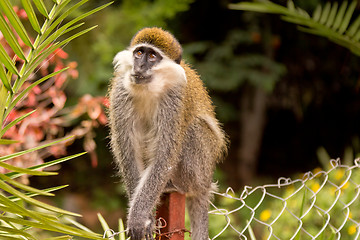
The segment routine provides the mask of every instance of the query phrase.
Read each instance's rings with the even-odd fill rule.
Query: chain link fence
[[[297,240],[310,239],[360,239],[360,159],[356,159],[353,166],[344,165],[343,166],[339,159],[330,161],[330,165],[327,170],[318,169],[304,174],[295,180],[288,178],[279,178],[277,184],[258,186],[254,188],[246,186],[239,197],[232,191],[229,187],[225,193],[215,193],[215,200],[211,204],[210,219],[211,239],[293,239]]]
[[[295,180],[288,178],[279,178],[277,183],[254,187],[245,186],[243,191],[237,196],[230,187],[225,193],[214,192],[215,198],[211,205],[209,216],[210,239],[222,240],[243,239],[256,240],[271,239],[279,239],[283,240],[292,239],[296,240],[317,239],[329,240],[336,239],[346,240],[351,239],[360,239],[360,159],[356,159],[352,166],[342,164],[339,159],[329,161],[329,167],[325,170],[318,168],[304,174]],[[125,234],[126,230],[118,232],[108,229],[104,234],[104,238],[112,239],[116,236]],[[184,239],[192,239],[189,233]],[[158,229],[162,227],[163,224],[158,224]],[[125,239],[125,236],[119,238]]]

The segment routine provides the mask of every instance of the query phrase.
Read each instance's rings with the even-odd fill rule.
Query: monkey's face
[[[153,75],[153,67],[157,65],[161,62],[163,58],[161,54],[155,49],[151,47],[145,46],[137,46],[133,51],[133,62],[134,60],[133,68],[131,74],[131,79],[133,83],[138,84],[145,84],[151,82]]]
[[[139,96],[147,96],[148,93],[154,96],[159,96],[166,91],[166,89],[176,86],[184,86],[186,83],[186,76],[183,67],[167,56],[158,48],[150,44],[143,43],[119,52],[115,57],[113,62],[115,73],[115,79],[121,81],[126,89],[134,95]]]

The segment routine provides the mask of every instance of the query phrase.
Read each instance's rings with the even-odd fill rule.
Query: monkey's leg
[[[171,108],[179,109],[181,108],[176,106],[181,105],[181,98],[174,96],[168,96],[169,99],[164,99],[165,103],[159,107],[157,119],[158,132],[154,141],[156,144],[152,153],[154,157],[151,160],[149,164],[142,173],[138,184],[135,190],[134,195],[130,203],[130,207],[128,217],[128,227],[130,235],[133,240],[141,240],[135,237],[139,236],[144,237],[145,234],[151,234],[152,232],[154,218],[152,215],[154,209],[159,200],[161,195],[174,172],[175,167],[178,165],[179,159],[178,153],[181,148],[177,145],[181,142],[180,135],[179,113]]]
[[[208,216],[209,194],[205,194],[205,195],[194,196],[190,197],[187,199],[188,209],[189,214],[191,223],[191,239],[194,240],[207,240],[209,239],[208,234]]]
[[[193,240],[208,240],[208,212],[209,200],[211,196],[212,184],[212,177],[215,165],[217,149],[219,145],[211,130],[204,121],[199,121],[189,128],[186,135],[185,140],[181,154],[181,158],[180,171],[177,171],[176,179],[173,180],[173,183],[183,189],[190,192],[187,202],[188,211],[190,216],[192,232],[191,236]]]

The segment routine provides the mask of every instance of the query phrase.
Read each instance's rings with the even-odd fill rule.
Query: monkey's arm
[[[128,227],[130,236],[136,240],[141,239],[145,236],[150,238],[153,228],[153,219],[152,212],[171,175],[172,171],[178,163],[179,140],[181,139],[180,132],[180,122],[182,99],[175,94],[167,97],[160,106],[157,119],[158,133],[156,140],[156,146],[154,150],[154,156],[150,164],[145,170],[135,191],[134,196],[130,203],[130,208],[128,218]]]
[[[112,143],[113,147],[112,148],[117,161],[118,166],[121,174],[121,177],[125,185],[127,192],[129,200],[132,198],[139,181],[140,177],[139,169],[135,162],[135,152],[133,147],[131,143],[131,139],[127,138],[128,135],[125,130],[118,132],[122,135],[118,136],[113,136]]]
[[[132,137],[133,123],[134,121],[131,117],[131,105],[129,96],[125,94],[122,87],[117,87],[111,96],[110,114],[111,134],[111,147],[121,174],[122,180],[124,181],[129,199],[132,199],[135,189],[138,184],[140,177],[140,172],[138,167],[136,163],[136,159],[140,157],[136,153]]]

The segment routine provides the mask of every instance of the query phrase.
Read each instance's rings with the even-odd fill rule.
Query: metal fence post
[[[157,209],[157,214],[156,218],[158,219],[160,218],[164,219],[166,223],[164,227],[160,229],[160,234],[155,238],[158,240],[184,240],[185,224],[185,195],[177,192],[165,193],[161,198],[161,205]]]

